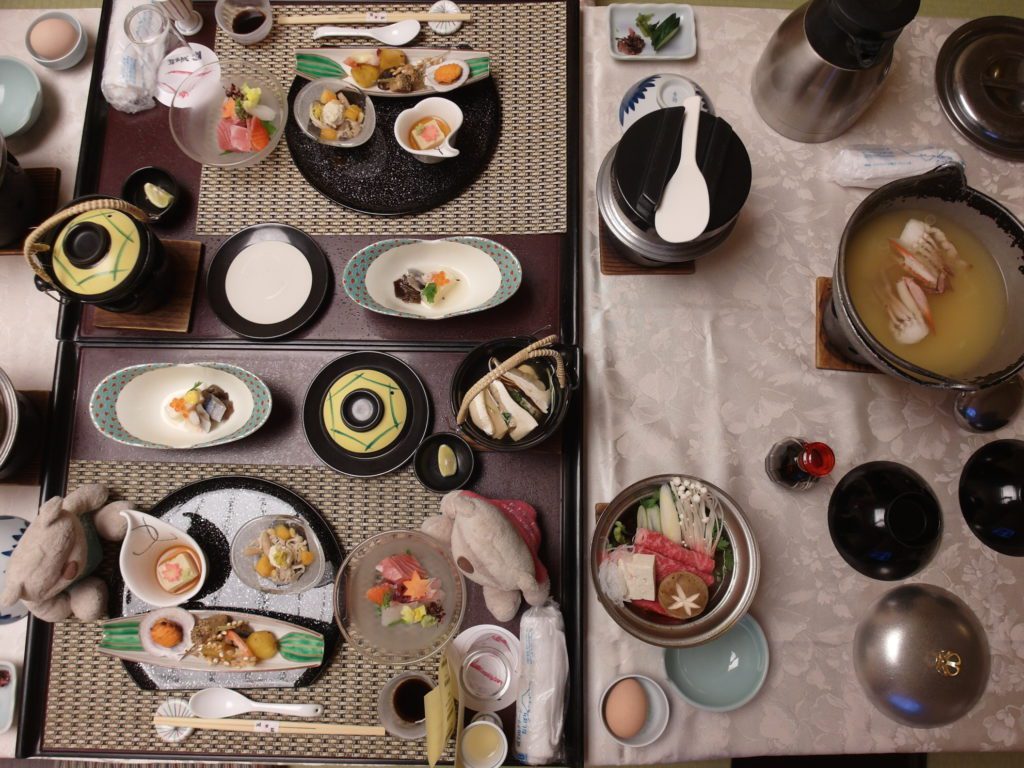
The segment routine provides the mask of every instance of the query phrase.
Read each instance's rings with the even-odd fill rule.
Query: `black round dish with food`
[[[939,546],[943,528],[942,510],[934,493],[921,476],[909,468],[895,462],[877,461],[859,465],[845,475],[833,490],[828,509],[828,520],[830,536],[839,553],[848,564],[863,575],[880,580],[895,580],[905,578],[919,571],[931,560]]]
[[[1005,439],[988,443],[976,451],[967,462],[961,475],[959,486],[959,498],[962,514],[970,530],[988,547],[1002,554],[1018,557],[1024,556],[1024,441]]]
[[[549,411],[543,418],[537,419],[538,426],[519,440],[513,440],[508,437],[497,439],[487,435],[469,415],[458,428],[472,444],[496,451],[511,452],[534,447],[544,442],[556,433],[567,415],[572,393],[579,385],[570,349],[558,343],[548,346],[561,356],[565,364],[566,386],[560,386],[555,375],[556,366],[554,360],[548,357],[535,358],[525,362],[538,372],[540,378],[548,383],[551,390]],[[453,414],[458,415],[465,394],[491,370],[490,360],[502,362],[536,341],[534,337],[509,337],[483,343],[467,354],[453,373],[450,391],[450,400]]]
[[[298,76],[292,84],[288,97],[289,113],[285,136],[294,163],[299,172],[316,190],[335,203],[363,213],[379,215],[404,215],[426,212],[454,199],[472,184],[485,169],[498,143],[501,129],[501,104],[495,80],[491,77],[442,95],[460,106],[464,119],[454,143],[460,155],[435,164],[425,164],[399,146],[394,135],[394,123],[399,114],[414,105],[417,100],[402,98],[375,98],[376,125],[372,138],[358,147],[342,148],[324,145],[304,132],[291,113],[294,100],[307,81]]]
[[[447,493],[464,487],[471,480],[475,467],[474,453],[468,442],[458,434],[451,432],[440,432],[429,436],[422,441],[416,452],[414,460],[414,468],[417,478],[424,487],[435,493]],[[441,470],[439,452],[445,444],[451,449],[455,460],[455,473],[445,477]]]
[[[307,442],[322,462],[340,473],[356,477],[374,477],[389,473],[405,465],[414,455],[430,426],[430,399],[422,381],[413,369],[396,357],[381,352],[366,351],[347,354],[327,364],[317,375],[308,388],[303,405],[303,424]]]
[[[136,170],[127,177],[122,187],[122,198],[149,214],[151,221],[164,224],[175,219],[184,208],[182,191],[179,184],[168,171],[154,166],[147,166]],[[154,203],[146,193],[146,184],[152,184],[170,196],[169,202],[162,207]]]

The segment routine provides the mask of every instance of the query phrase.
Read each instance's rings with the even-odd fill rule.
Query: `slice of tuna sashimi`
[[[421,578],[426,575],[423,568],[416,558],[408,554],[399,554],[384,558],[375,568],[384,580],[393,584],[397,584],[403,581],[411,579],[417,573]]]
[[[661,534],[645,528],[639,528],[634,538],[634,544],[638,551],[649,554],[660,554],[698,571],[709,574],[713,572],[715,566],[714,559],[706,555],[686,548]]]
[[[222,151],[234,151],[231,143],[230,130],[233,124],[228,120],[220,120],[217,125],[216,133],[217,135],[218,148]]]

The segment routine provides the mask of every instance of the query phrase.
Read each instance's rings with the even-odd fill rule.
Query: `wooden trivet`
[[[60,185],[61,172],[59,168],[46,167],[42,168],[25,168],[26,174],[32,181],[36,194],[36,209],[31,229],[53,214],[57,207]],[[0,255],[21,255],[23,251],[23,245],[24,237],[20,242],[0,248]]]
[[[32,456],[16,474],[1,481],[2,485],[36,486],[40,484],[41,478],[43,443],[43,438],[46,434],[46,423],[49,415],[50,391],[24,390],[19,392],[27,398],[35,409],[39,419],[39,439],[36,445]]]
[[[832,298],[832,277],[818,277],[815,282],[815,326],[816,330],[815,349],[815,362],[816,368],[825,370],[844,371],[868,373],[881,373],[876,368],[852,361],[843,355],[831,344],[826,335],[824,327],[824,318]]]
[[[170,273],[168,280],[171,285],[172,294],[165,304],[153,311],[145,314],[127,313],[115,313],[100,309],[95,310],[94,322],[97,327],[105,328],[187,333],[189,329],[197,278],[203,247],[201,243],[193,241],[162,240],[169,261]]]
[[[600,230],[599,242],[600,258],[600,270],[603,275],[611,276],[632,275],[652,275],[667,274],[688,275],[695,273],[695,262],[685,262],[656,267],[645,267],[634,263],[622,256],[617,245],[610,234],[604,222],[600,220],[599,224]]]

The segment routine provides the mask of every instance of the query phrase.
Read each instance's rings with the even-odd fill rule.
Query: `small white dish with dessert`
[[[422,100],[413,107],[399,114],[394,125],[394,136],[399,145],[421,162],[429,164],[437,163],[449,158],[458,156],[459,151],[454,145],[456,136],[463,123],[463,114],[461,108],[451,100],[440,97],[430,97]]]
[[[119,562],[126,587],[139,598],[154,607],[160,608],[181,605],[196,595],[203,586],[207,572],[207,562],[203,551],[191,536],[156,517],[133,510],[121,511],[128,524],[128,531],[121,548]]]

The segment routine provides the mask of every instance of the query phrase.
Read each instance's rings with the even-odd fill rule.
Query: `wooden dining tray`
[[[199,273],[189,334],[99,326],[95,310],[65,303],[59,315],[57,367],[43,471],[43,496],[59,495],[83,482],[99,481],[146,509],[175,488],[201,478],[242,473],[281,483],[305,497],[326,518],[344,551],[386,528],[413,528],[438,509],[439,497],[423,489],[409,467],[376,479],[349,479],[320,464],[304,438],[300,412],[307,387],[322,366],[348,351],[379,350],[400,356],[422,377],[432,402],[431,432],[454,429],[449,389],[453,368],[477,343],[506,336],[555,333],[572,349],[577,342],[579,108],[579,5],[569,0],[517,0],[460,4],[474,18],[444,44],[469,44],[489,51],[504,110],[500,141],[484,174],[456,200],[425,216],[371,217],[330,204],[298,177],[282,142],[263,164],[239,170],[204,169],[185,158],[170,137],[163,108],[127,115],[104,107],[99,83],[114,0],[103,0],[76,193],[118,195],[125,178],[140,166],[155,165],[171,171],[182,187],[188,213],[168,224],[153,224],[159,238],[201,242],[206,254]],[[423,764],[424,744],[388,738],[312,739],[304,736],[198,732],[178,745],[158,741],[149,719],[168,693],[138,689],[119,662],[96,653],[98,626],[69,621],[52,625],[30,619],[20,712],[17,757],[298,761]],[[158,362],[232,362],[263,378],[275,398],[269,420],[257,433],[237,443],[190,451],[135,449],[104,438],[92,425],[86,409],[93,387],[109,373],[135,363]],[[338,283],[346,262],[357,250],[386,236],[441,237],[467,233],[495,239],[516,254],[524,268],[524,284],[512,298],[491,311],[435,322],[408,321],[367,312],[346,298]],[[333,276],[326,308],[305,328],[281,342],[254,342],[236,337],[212,313],[206,293],[206,272],[224,238],[240,226],[276,220],[310,229],[328,257]],[[489,497],[526,500],[537,508],[542,535],[541,554],[565,618],[571,663],[565,732],[564,763],[582,765],[581,577],[578,505],[581,402],[576,397],[560,432],[538,448],[515,453],[481,451],[471,489]],[[342,641],[320,677],[308,688],[248,692],[255,697],[321,703],[327,721],[376,725],[378,691],[400,668],[373,665]],[[311,28],[276,25],[267,41],[245,49],[227,42],[217,30],[211,1],[195,3],[205,22],[194,41],[214,46],[220,55],[280,66],[300,37],[307,46]],[[470,583],[464,627],[491,622],[478,587]],[[531,109],[530,78],[522,77],[522,67],[544,72],[544,115]],[[523,126],[551,139],[523,165]],[[112,582],[118,548],[109,544],[100,574]],[[423,6],[348,3],[345,10],[396,10]],[[276,12],[317,12],[317,6],[275,3]],[[500,713],[512,744],[514,706]],[[425,26],[421,43],[435,40]],[[518,617],[504,626],[518,632]]]

